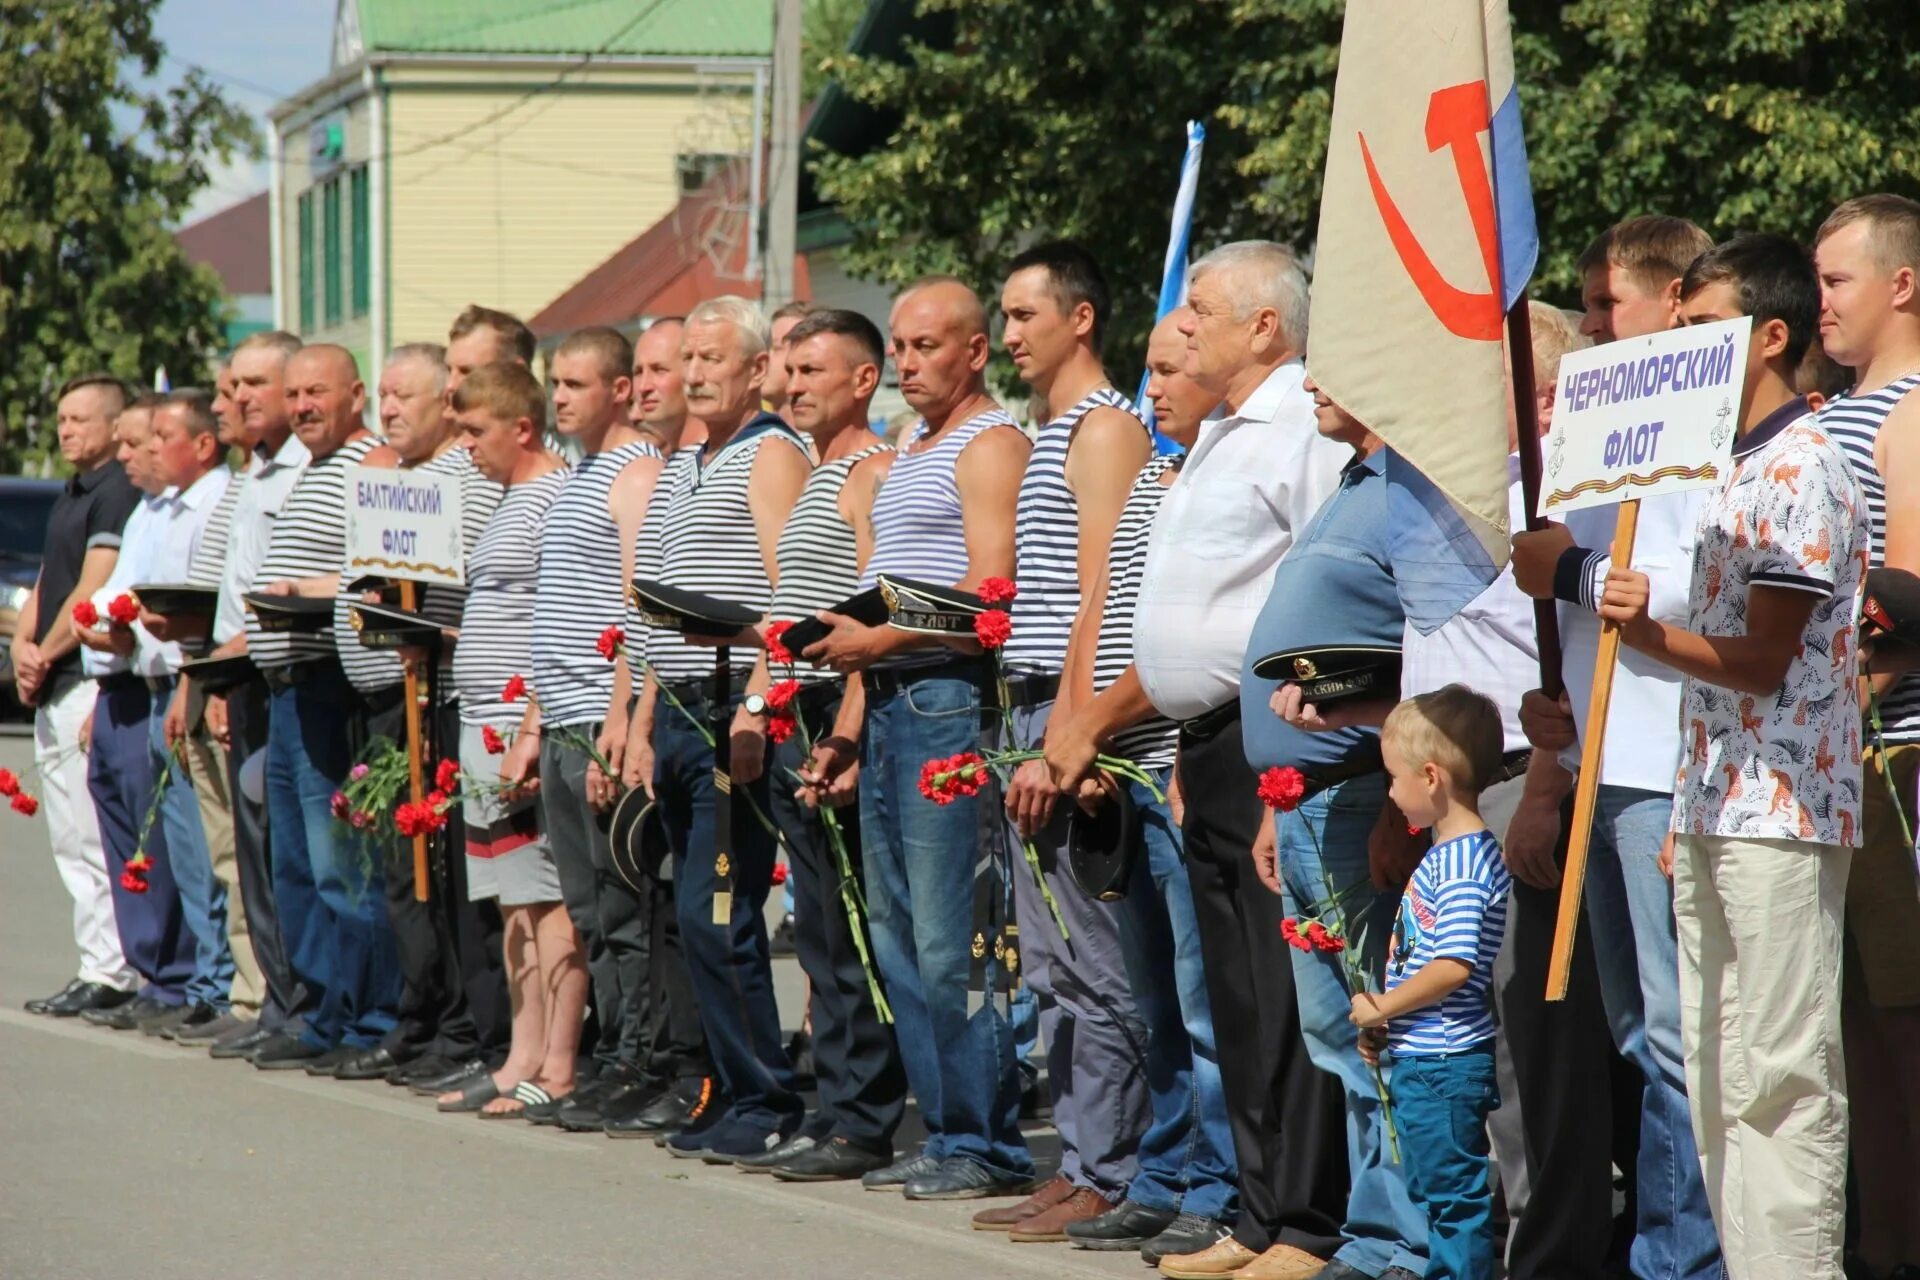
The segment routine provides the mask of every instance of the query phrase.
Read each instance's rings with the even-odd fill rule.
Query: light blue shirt
[[[109,602],[138,584],[151,580],[145,575],[157,544],[162,541],[172,501],[164,494],[142,497],[122,530],[120,551],[105,583],[90,598],[101,617],[97,629],[106,629]],[[81,646],[80,653],[82,673],[93,680],[129,672],[149,677],[168,674],[157,642],[135,623],[135,650],[130,657]]]

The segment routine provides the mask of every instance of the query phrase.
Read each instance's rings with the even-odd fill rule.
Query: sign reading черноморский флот
[[[1751,319],[1743,318],[1685,327],[1567,354],[1560,365],[1552,424],[1546,440],[1542,514],[1547,515],[1717,484],[1724,478],[1731,441],[1737,429]]]
[[[347,579],[368,575],[438,584],[463,585],[465,555],[462,537],[462,495],[459,477],[362,466],[350,468],[347,474]]]

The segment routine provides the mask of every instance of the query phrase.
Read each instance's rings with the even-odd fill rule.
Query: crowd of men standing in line
[[[1609,511],[1516,537],[1513,568],[1431,636],[1407,622],[1395,563],[1437,553],[1388,519],[1393,462],[1381,441],[1306,378],[1308,280],[1284,245],[1231,243],[1193,265],[1188,304],[1152,331],[1147,396],[1182,457],[1167,458],[1100,360],[1111,300],[1097,263],[1073,244],[1042,244],[1011,261],[996,304],[1013,367],[1046,411],[1030,436],[989,392],[990,311],[966,281],[929,277],[898,294],[886,336],[857,313],[714,299],[639,334],[583,329],[558,344],[545,388],[532,376],[533,335],[511,315],[469,307],[441,345],[404,345],[384,362],[373,432],[353,355],[274,331],[245,339],[205,392],[130,399],[110,377],[76,379],[59,397],[61,450],[74,468],[13,653],[81,958],[75,982],[30,1009],[158,1035],[256,1066],[411,1086],[446,1109],[657,1142],[673,1154],[798,1182],[855,1178],[918,1201],[1023,1196],[973,1219],[1020,1242],[1138,1250],[1166,1276],[1399,1280],[1446,1271],[1441,1237],[1485,1230],[1492,1203],[1411,1184],[1358,1040],[1338,959],[1288,945],[1281,924],[1353,884],[1377,980],[1406,882],[1430,846],[1391,802],[1375,719],[1319,710],[1249,664],[1300,646],[1399,645],[1407,696],[1464,682],[1501,709],[1505,756],[1479,797],[1515,882],[1489,985],[1499,1017],[1498,1151],[1513,1276],[1609,1275],[1614,1164],[1632,1187],[1626,1266],[1639,1278],[1839,1274],[1843,1223],[1876,1276],[1920,1264],[1911,1054],[1919,1034],[1913,856],[1890,796],[1912,800],[1920,752],[1920,688],[1883,674],[1885,742],[1860,751],[1848,562],[1911,563],[1920,357],[1920,205],[1873,196],[1835,212],[1811,261],[1789,241],[1746,236],[1719,248],[1681,219],[1640,217],[1611,228],[1583,256],[1585,337],[1608,342],[1724,315],[1756,316],[1737,462],[1812,418],[1859,478],[1820,512],[1766,510],[1776,527],[1837,529],[1825,560],[1757,568],[1737,556],[1776,541],[1750,510],[1717,542],[1704,495],[1645,503],[1632,567],[1607,563]],[[403,736],[403,657],[357,643],[344,558],[346,475],[356,465],[455,475],[464,493],[467,587],[427,589],[423,611],[447,630],[439,652],[407,653],[439,688],[430,758],[457,758],[470,784],[417,903],[399,838],[340,822],[332,800],[373,741]],[[1541,1000],[1572,779],[1602,617],[1625,626],[1571,998]],[[883,574],[963,587],[1013,579],[1012,634],[998,657],[831,610]],[[1098,799],[1097,752],[1133,760],[1142,856],[1120,902],[1083,893],[1061,858],[1068,812]],[[780,1028],[762,913],[781,847],[791,866],[818,1103],[810,1112]],[[727,707],[715,709],[714,647],[650,625],[626,600],[636,577],[734,602],[766,620],[731,639]],[[215,615],[83,626],[73,609],[157,581],[218,587]],[[635,787],[658,805],[672,865],[638,886],[614,865],[608,810]],[[983,748],[1041,750],[1001,787],[935,801],[920,788],[924,762]],[[1011,872],[1019,967],[977,953],[976,865],[987,853]],[[1041,1180],[1020,1127],[1024,1057],[1038,1033],[1062,1161]],[[1573,324],[1536,305],[1537,416],[1511,432],[1544,428]],[[1558,600],[1568,694],[1537,692],[1530,597]],[[841,894],[827,811],[859,866],[884,1020]],[[894,448],[871,434],[868,411],[889,356],[918,422]],[[247,592],[333,601],[331,627],[264,629]],[[1816,345],[1853,374],[1821,409],[1795,382]],[[251,672],[217,692],[181,676],[189,655],[248,656]],[[1283,814],[1261,804],[1259,773],[1297,767],[1307,793]],[[827,635],[787,663],[767,627],[819,618]],[[730,725],[731,792],[716,791],[710,720]],[[1746,736],[1804,745],[1765,777]],[[910,1093],[928,1137],[916,1151],[895,1148]],[[1746,593],[1731,621],[1714,616],[1723,572]],[[1686,629],[1753,640],[1696,653]],[[1871,542],[1846,543],[1855,493]],[[772,731],[791,707],[811,734]]]

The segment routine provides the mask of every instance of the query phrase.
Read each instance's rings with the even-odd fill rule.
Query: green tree
[[[152,31],[159,0],[0,0],[0,421],[0,468],[11,470],[54,447],[53,395],[65,377],[100,367],[137,382],[165,364],[177,383],[199,375],[222,339],[223,290],[217,275],[188,261],[170,232],[208,180],[209,163],[258,148],[255,126],[196,71],[165,90],[150,85],[165,52]]]
[[[802,103],[812,103],[828,82],[827,61],[846,50],[867,8],[866,0],[805,0],[802,24]]]
[[[1116,371],[1136,369],[1157,286],[1184,120],[1203,118],[1210,130],[1195,222],[1197,247],[1252,234],[1310,247],[1316,226],[1344,0],[1208,0],[1172,5],[1139,0],[920,0],[919,12],[948,24],[952,37],[907,46],[904,63],[852,55],[830,60],[828,70],[856,100],[898,117],[887,143],[864,156],[814,156],[818,185],[855,229],[849,265],[869,277],[895,282],[929,270],[951,270],[990,286],[1010,252],[1041,235],[1078,237],[1105,262],[1119,302],[1110,360]],[[1808,238],[1834,202],[1869,190],[1920,191],[1920,27],[1909,0],[1513,0],[1516,57],[1543,247],[1536,291],[1563,304],[1577,300],[1572,262],[1592,237],[1616,218],[1656,210],[1692,217],[1716,235],[1764,228]]]

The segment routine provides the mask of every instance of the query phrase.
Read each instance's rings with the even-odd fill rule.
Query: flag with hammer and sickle
[[[1483,581],[1506,560],[1509,517],[1508,412],[1502,342],[1505,313],[1526,287],[1538,250],[1505,0],[1349,0],[1346,11],[1315,260],[1309,331],[1308,371],[1329,396],[1378,435],[1433,493],[1428,517],[1465,531],[1455,539],[1472,565],[1462,575]]]

